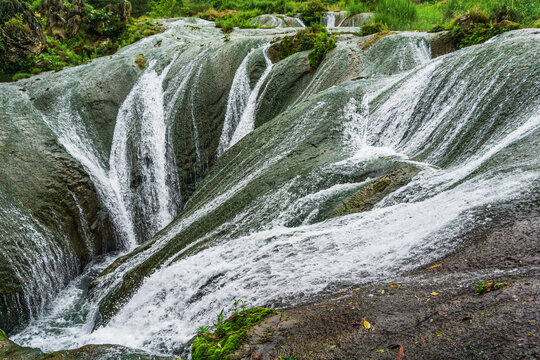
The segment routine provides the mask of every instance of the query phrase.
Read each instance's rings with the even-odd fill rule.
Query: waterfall
[[[336,14],[332,12],[327,12],[326,15],[326,27],[329,28],[335,28],[336,26]]]
[[[205,145],[200,139],[194,108],[195,94],[189,91],[191,81],[201,75],[208,49],[196,44],[196,54],[170,79],[165,92],[164,81],[178,62],[176,57],[166,65],[152,59],[119,110],[110,158],[105,159],[91,146],[68,97],[63,97],[65,113],[44,117],[68,152],[86,168],[113,218],[130,241],[128,248],[168,225],[145,244],[112,265],[94,284],[100,299],[112,294],[118,308],[109,322],[92,332],[96,306],[85,299],[83,283],[97,274],[84,274],[69,286],[51,307],[50,316],[33,324],[12,338],[25,345],[40,346],[48,351],[88,344],[115,343],[170,356],[191,340],[198,326],[211,324],[220,309],[230,310],[233,299],[244,299],[251,305],[281,304],[294,305],[314,298],[337,283],[355,285],[360,282],[394,278],[460,248],[463,232],[489,225],[499,206],[537,197],[540,175],[540,113],[539,84],[533,76],[538,73],[538,33],[521,31],[436,59],[428,59],[424,41],[409,54],[402,54],[383,40],[362,55],[368,69],[365,77],[317,92],[324,87],[322,77],[333,72],[331,64],[323,65],[295,104],[268,123],[254,131],[257,109],[272,69],[267,45],[250,50],[234,73],[217,150],[219,158],[179,216],[172,211],[176,191],[168,179],[175,170],[168,147],[179,101],[189,101],[185,116],[193,127],[194,145],[199,161]],[[339,215],[334,209],[364,189],[366,185],[396,169],[411,167],[416,171],[406,183],[364,211]],[[249,65],[262,52],[266,67],[254,87],[250,86]],[[122,285],[130,286],[139,279],[144,279],[124,293],[114,293]],[[411,35],[407,41],[417,41],[419,36]]]
[[[174,62],[174,58],[161,73],[157,74],[158,61],[152,61],[136,83],[119,110],[115,128],[109,164],[110,168],[110,184],[129,214],[139,213],[144,225],[144,232],[136,237],[132,219],[129,228],[131,233],[129,237],[132,247],[142,240],[147,239],[170,222],[173,217],[170,189],[167,180],[167,172],[174,171],[172,167],[168,166],[166,153],[167,145],[167,129],[163,89],[163,82]],[[139,182],[140,191],[135,195],[133,191],[134,181]],[[140,171],[140,178],[136,180],[131,176],[135,169]]]
[[[261,48],[251,50],[246,56],[240,66],[236,71],[228,99],[225,119],[218,149],[218,156],[220,155],[254,129],[257,106],[260,99],[259,93],[261,88],[272,69],[273,65],[269,57],[268,52],[270,45],[269,43]],[[266,68],[252,90],[249,85],[249,76],[247,67],[250,59],[256,51],[262,49],[266,65]]]
[[[317,294],[335,281],[354,284],[359,279],[385,279],[429,262],[457,248],[462,230],[485,226],[491,221],[483,211],[500,203],[529,196],[539,178],[538,143],[535,139],[540,133],[540,104],[537,98],[528,99],[527,103],[510,105],[519,96],[515,90],[508,94],[509,98],[501,99],[500,92],[505,88],[526,90],[526,77],[507,76],[525,64],[533,66],[528,57],[530,53],[509,55],[498,46],[485,46],[485,52],[472,48],[444,59],[434,60],[398,77],[357,81],[334,88],[299,104],[257,134],[262,140],[251,139],[241,143],[242,149],[232,157],[246,153],[249,161],[238,163],[236,169],[227,162],[228,184],[242,183],[248,174],[261,173],[250,180],[253,190],[263,182],[278,179],[284,169],[278,166],[305,146],[323,153],[335,148],[343,149],[343,155],[303,174],[298,167],[306,158],[291,160],[296,166],[295,174],[266,193],[251,200],[230,220],[197,241],[207,242],[215,235],[215,243],[194,252],[195,243],[171,257],[169,262],[147,278],[130,301],[118,313],[107,326],[93,333],[93,339],[99,342],[118,335],[118,342],[125,345],[150,349],[177,348],[189,340],[198,326],[210,323],[222,307],[229,308],[233,298],[242,298],[253,304],[271,304],[277,295],[289,303]],[[370,178],[345,180],[352,175],[376,170],[378,163],[381,167],[417,164],[420,171],[410,183],[386,198],[370,211],[316,221],[317,215],[329,199],[362,187]],[[485,143],[469,147],[477,139],[460,137],[467,146],[460,154],[442,151],[452,144],[467,124],[480,126],[475,135]],[[516,162],[502,162],[497,158],[505,152],[511,153],[519,143],[528,145],[518,161],[527,167],[516,167]],[[343,131],[337,142],[326,142],[321,134],[341,127]],[[482,63],[488,52],[494,56],[490,66],[478,71],[472,70]],[[436,166],[452,156],[451,166],[440,169]],[[498,120],[495,126],[485,122],[488,113]],[[431,156],[419,156],[433,143]],[[138,328],[139,339],[126,335]],[[450,92],[459,97],[448,104]],[[286,225],[297,218],[301,225]],[[495,110],[487,105],[499,100]],[[208,189],[221,182],[208,182]],[[328,185],[328,178],[340,179]],[[331,121],[330,127],[317,127]],[[427,160],[424,167],[418,160]],[[210,201],[204,205],[217,205]]]

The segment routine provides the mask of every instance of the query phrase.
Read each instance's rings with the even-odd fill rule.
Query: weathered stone
[[[46,46],[46,39],[40,24],[38,20],[28,6],[28,5],[17,0],[4,0],[0,2],[0,62],[4,63],[8,65],[27,60],[30,55],[39,55]]]
[[[41,14],[47,19],[46,26],[46,31],[56,38],[70,38],[76,35],[79,30],[84,12],[84,0],[74,0],[70,3],[66,3],[62,0],[43,0]]]
[[[445,31],[441,32],[435,33],[430,36],[432,57],[434,58],[440,56],[450,53],[456,50],[453,39],[449,31]]]

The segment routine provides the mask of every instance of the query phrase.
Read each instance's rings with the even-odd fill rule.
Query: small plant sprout
[[[485,281],[479,280],[475,286],[474,287],[475,292],[476,292],[480,295],[491,291],[500,289],[509,285],[509,283],[507,282],[496,282],[492,280]]]
[[[209,334],[210,333],[209,329],[205,326],[199,326],[201,327],[197,328],[197,333],[198,335],[202,335]]]

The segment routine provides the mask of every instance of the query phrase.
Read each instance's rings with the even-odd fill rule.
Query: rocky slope
[[[539,136],[538,30],[508,32],[486,43],[433,59],[433,36],[422,33],[396,33],[379,39],[344,33],[316,70],[310,68],[304,51],[274,63],[269,46],[296,29],[236,30],[226,37],[210,23],[192,18],[164,22],[168,30],[89,64],[1,86],[1,98],[7,109],[0,123],[0,203],[3,267],[0,272],[2,327],[13,328],[19,319],[35,314],[36,321],[12,337],[13,341],[48,352],[108,341],[158,354],[179,354],[200,325],[208,325],[221,307],[229,310],[234,299],[242,298],[254,305],[289,306],[314,302],[326,291],[359,286],[361,298],[388,281],[411,284],[386,291],[397,293],[364,317],[377,317],[385,306],[403,306],[411,313],[428,314],[431,310],[409,300],[406,289],[421,293],[433,290],[414,273],[419,267],[430,266],[446,256],[459,275],[463,265],[455,259],[486,239],[486,250],[498,243],[498,231],[513,242],[523,238],[519,228],[535,239],[538,207]],[[361,340],[375,347],[389,336],[375,331],[392,326],[376,318],[374,333],[344,333],[357,319],[346,306],[352,300],[322,299],[321,309],[335,302],[340,311],[336,326],[325,335],[335,341],[320,356],[357,356],[354,344]],[[323,339],[302,335],[297,347],[283,343],[287,329],[279,329],[266,354],[278,354],[277,345],[302,358]],[[96,254],[113,250],[124,251],[110,266],[106,260],[93,270],[102,272],[85,291],[93,273],[79,278],[80,285],[64,288]],[[318,331],[327,326],[320,309],[313,318],[299,318],[301,306],[287,312],[295,319],[297,332],[305,324]],[[537,260],[534,256],[525,272],[504,278],[530,281]],[[500,264],[489,263],[485,277],[506,269]],[[445,295],[429,301],[443,307],[453,300]],[[523,254],[537,250],[530,241],[519,246]],[[531,289],[512,285],[507,289],[528,295]],[[458,289],[460,282],[449,280],[448,290]],[[399,343],[409,349],[415,345],[400,338]],[[437,55],[453,50],[440,45]],[[419,327],[428,337],[433,330]]]

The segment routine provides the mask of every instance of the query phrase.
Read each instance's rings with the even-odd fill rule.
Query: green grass
[[[391,30],[409,30],[414,28],[414,25],[418,18],[418,10],[416,5],[410,0],[381,0],[377,6],[377,11],[374,18],[374,21],[386,24]]]

